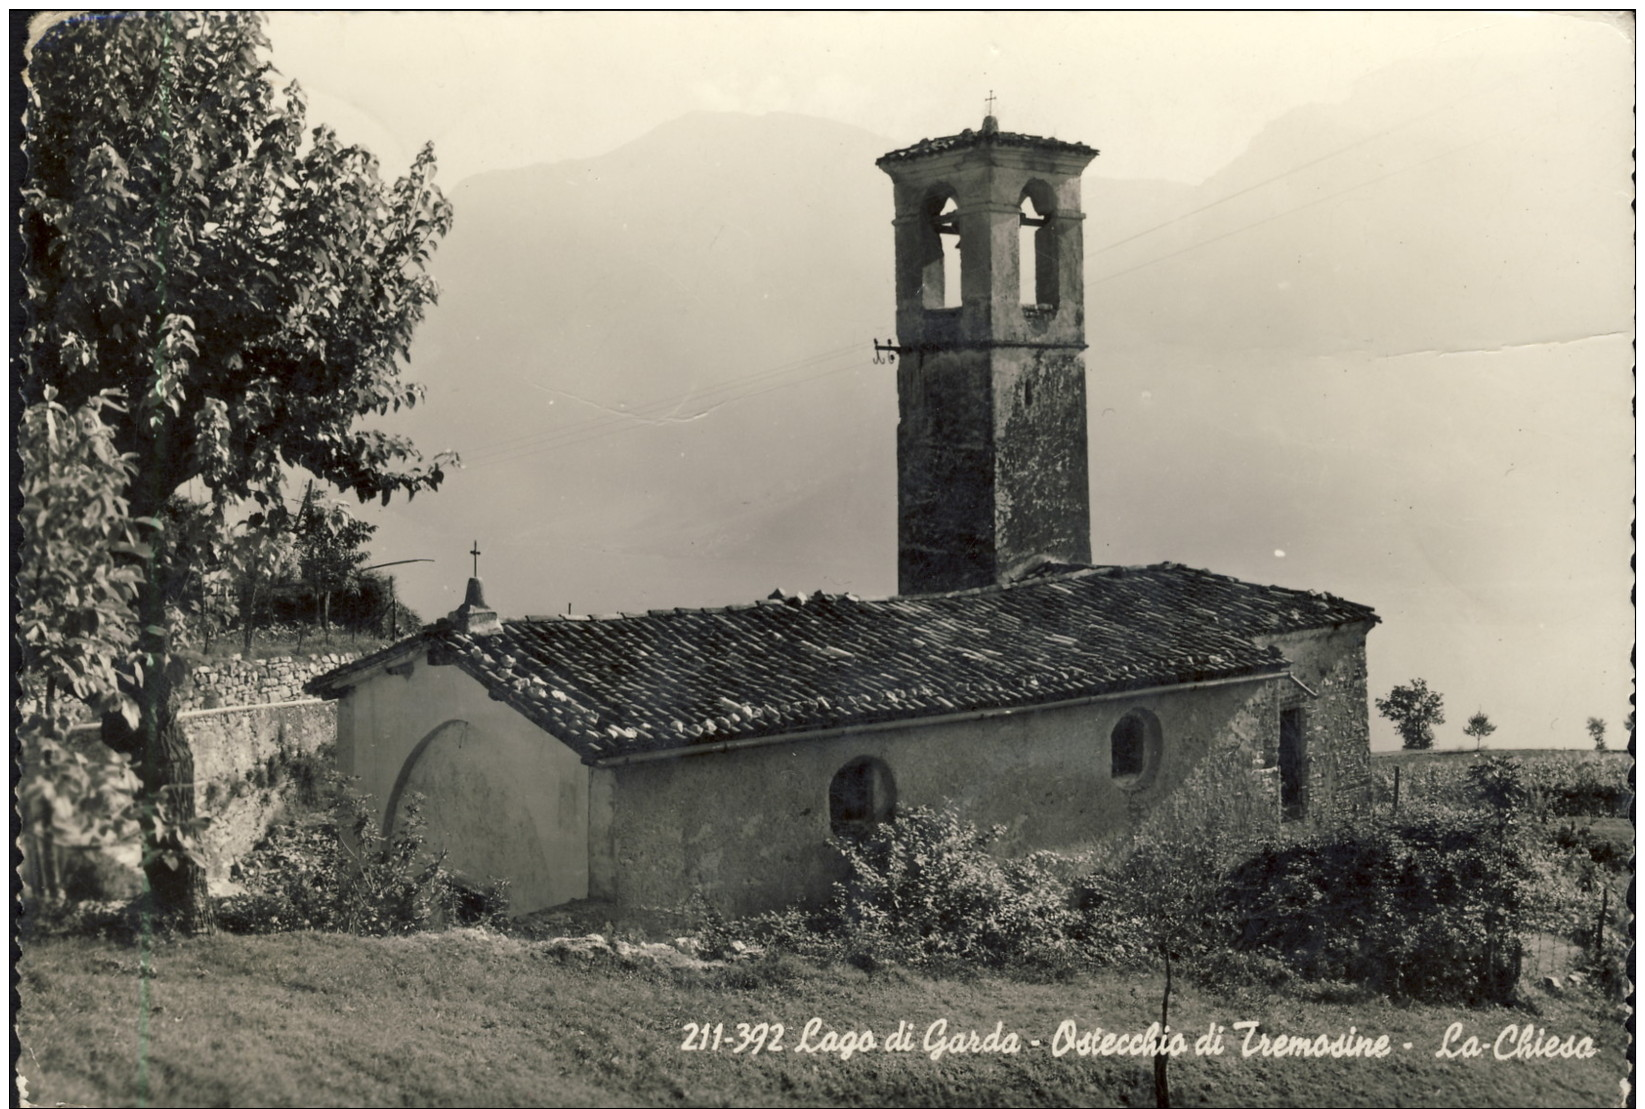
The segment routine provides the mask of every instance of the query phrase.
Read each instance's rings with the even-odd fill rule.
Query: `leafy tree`
[[[434,184],[433,149],[424,148],[405,176],[385,186],[368,151],[341,144],[328,128],[306,129],[304,100],[296,84],[276,89],[260,17],[251,13],[147,12],[70,18],[49,29],[34,47],[28,71],[27,142],[29,177],[23,195],[24,273],[32,319],[20,345],[21,390],[30,413],[50,402],[73,414],[99,399],[111,450],[130,470],[102,538],[89,537],[128,576],[108,602],[124,606],[136,635],[134,659],[125,643],[95,646],[95,667],[119,669],[121,697],[135,702],[136,714],[104,716],[104,740],[134,758],[145,802],[149,879],[157,906],[190,931],[208,926],[203,873],[174,830],[193,822],[193,761],[176,719],[176,644],[166,602],[166,582],[177,547],[164,534],[161,509],[185,483],[199,482],[218,528],[234,503],[276,504],[294,466],[364,499],[437,488],[448,457],[425,462],[408,440],[357,423],[417,402],[422,391],[400,377],[413,332],[437,291],[425,267],[436,242],[450,227],[451,209]],[[125,538],[126,520],[155,522],[146,548]]]
[[[1432,748],[1434,741],[1433,727],[1444,722],[1442,695],[1428,689],[1424,680],[1419,678],[1406,685],[1394,687],[1386,698],[1377,698],[1376,705],[1379,713],[1391,721],[1402,738],[1404,748],[1410,750],[1424,750]]]
[[[1607,750],[1606,739],[1607,726],[1605,721],[1596,717],[1588,717],[1586,726],[1596,751],[1603,751]]]
[[[1482,745],[1483,739],[1494,733],[1496,727],[1481,710],[1470,717],[1467,725],[1464,729],[1464,734],[1476,739],[1476,752]]]
[[[237,605],[237,619],[242,639],[242,653],[249,659],[253,652],[253,636],[261,605],[278,584],[297,574],[297,553],[294,538],[288,528],[267,524],[257,527],[246,521],[233,530],[226,549],[227,579]]]
[[[376,531],[376,526],[354,518],[345,505],[328,501],[317,495],[311,483],[306,489],[296,522],[295,531],[302,581],[320,600],[320,625],[329,636],[331,625],[331,601],[334,594],[346,589],[355,582],[360,568],[370,555],[362,546]]]
[[[131,802],[135,783],[125,759],[110,751],[88,751],[65,742],[80,706],[137,720],[137,702],[122,688],[121,676],[136,664],[134,604],[141,575],[124,557],[146,551],[140,536],[150,529],[130,517],[123,493],[130,476],[130,461],[117,452],[105,414],[119,405],[117,398],[99,394],[70,412],[49,388],[40,402],[24,412],[15,441],[22,471],[14,601],[17,607],[16,672],[20,695],[17,735],[24,770],[18,789],[19,814],[28,834],[34,893],[53,895],[54,844],[113,844],[135,834]]]

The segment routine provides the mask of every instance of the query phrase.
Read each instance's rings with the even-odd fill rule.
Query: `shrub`
[[[1074,886],[1074,904],[1079,913],[1074,932],[1099,961],[1111,963],[1151,961],[1167,953],[1174,959],[1206,954],[1220,943],[1227,932],[1219,912],[1219,896],[1225,877],[1224,855],[1204,840],[1163,841],[1150,839],[1140,843],[1113,865],[1082,877]]]
[[[1519,973],[1521,919],[1530,881],[1528,846],[1518,826],[1494,813],[1484,817],[1437,813],[1416,816],[1398,825],[1323,830],[1294,841],[1270,843],[1232,874],[1224,898],[1224,907],[1242,921],[1235,940],[1237,950],[1268,950],[1306,978],[1361,983],[1390,996],[1432,1001],[1507,1002]]]
[[[1591,827],[1572,823],[1566,823],[1559,826],[1552,836],[1552,843],[1563,852],[1586,857],[1594,864],[1614,873],[1622,873],[1632,865],[1632,854],[1625,844],[1595,833]]]
[[[255,933],[311,929],[371,935],[401,934],[456,923],[489,923],[507,911],[506,883],[476,889],[466,885],[444,866],[444,854],[429,850],[416,797],[406,804],[393,836],[384,837],[365,798],[335,779],[329,784],[336,804],[334,820],[278,825],[242,860],[238,872],[249,892],[218,901],[218,925],[230,932]]]
[[[1003,826],[980,830],[948,806],[941,810],[918,807],[900,811],[896,819],[840,845],[849,871],[819,923],[842,942],[852,960],[867,964],[889,959],[916,963],[947,958],[997,964],[1010,960],[1066,954],[1072,949],[1075,914],[1070,903],[1070,886],[1061,873],[1071,861],[1046,851],[1015,860],[1000,859],[989,850],[1005,833]]]
[[[1523,806],[1529,797],[1519,760],[1500,756],[1492,756],[1467,768],[1466,774],[1469,784],[1482,802],[1498,810],[1510,810]]]

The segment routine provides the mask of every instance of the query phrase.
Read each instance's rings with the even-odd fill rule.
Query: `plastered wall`
[[[337,758],[341,772],[357,777],[384,822],[404,820],[405,805],[419,792],[428,840],[448,851],[447,864],[476,884],[508,878],[511,912],[525,913],[588,895],[588,770],[569,749],[502,704],[491,700],[481,685],[453,666],[430,666],[421,654],[412,658],[409,674],[375,673],[339,702]]]
[[[822,901],[841,872],[830,835],[828,789],[835,772],[855,757],[881,759],[894,774],[898,806],[956,804],[962,815],[980,824],[1007,826],[998,850],[1013,854],[1035,849],[1081,850],[1164,819],[1241,820],[1272,824],[1278,821],[1277,777],[1263,762],[1276,717],[1276,679],[1266,679],[915,727],[888,729],[595,769],[591,893],[615,899],[626,908],[663,912],[682,908],[695,894],[721,912],[749,914],[798,901]],[[1152,779],[1142,788],[1126,789],[1111,780],[1109,735],[1122,716],[1137,707],[1155,714],[1162,739]]]

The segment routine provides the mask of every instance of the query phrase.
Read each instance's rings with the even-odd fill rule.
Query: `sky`
[[[449,186],[482,171],[599,155],[689,110],[803,113],[861,126],[885,135],[917,137],[952,133],[955,119],[977,116],[991,91],[1003,126],[1037,135],[1102,135],[1106,171],[1118,177],[1200,182],[1233,158],[1266,123],[1299,104],[1343,99],[1357,79],[1408,58],[1450,60],[1469,68],[1545,46],[1550,38],[1620,39],[1584,26],[1596,17],[1493,13],[790,13],[284,13],[270,17],[275,64],[308,92],[313,116],[378,153],[386,165],[406,164],[425,140],[435,142]]]
[[[1385,621],[1371,639],[1373,694],[1418,673],[1500,710],[1499,745],[1581,745],[1584,713],[1622,721],[1631,687],[1631,334],[1630,260],[1633,26],[1623,17],[1514,13],[950,13],[932,14],[280,13],[268,20],[275,64],[305,88],[311,116],[374,151],[390,172],[432,139],[448,194],[490,172],[610,155],[690,112],[795,113],[866,129],[899,145],[975,125],[991,92],[1004,128],[1087,141],[1103,150],[1086,185],[1148,183],[1146,190],[1111,194],[1141,208],[1158,201],[1168,230],[1128,242],[1094,218],[1087,226],[1087,288],[1146,313],[1150,283],[1168,282],[1173,249],[1199,267],[1277,274],[1275,255],[1296,248],[1298,276],[1273,279],[1270,294],[1124,323],[1111,338],[1133,361],[1113,378],[1134,400],[1136,450],[1187,436],[1239,453],[1306,476],[1284,491],[1295,505],[1352,498],[1360,510],[1349,528],[1323,514],[1311,532],[1263,515],[1268,490],[1241,486],[1240,466],[1191,480],[1208,506],[1178,532],[1160,523],[1157,543],[1115,553],[1124,562],[1166,557],[1256,579],[1319,586],[1377,606]],[[1287,420],[1285,398],[1232,432],[1207,374],[1294,383],[1298,406]],[[735,601],[710,571],[668,566],[666,582],[684,604]],[[444,610],[455,583],[409,569],[401,582],[425,615]],[[438,572],[447,577],[473,536],[439,523],[419,498],[422,534],[449,532]],[[1302,394],[1337,375],[1339,423],[1327,436]],[[1355,234],[1362,273],[1333,273],[1328,243],[1337,234]],[[604,609],[666,605],[656,579],[642,598],[601,597]],[[1421,278],[1454,270],[1479,287],[1435,292]],[[1181,213],[1170,196],[1215,196],[1214,211]],[[1471,705],[1452,703],[1445,742],[1456,743]],[[1096,477],[1123,522],[1128,503]],[[1373,721],[1377,746],[1393,743],[1385,722]],[[1160,469],[1160,489],[1191,479]],[[552,607],[534,597],[504,614]]]

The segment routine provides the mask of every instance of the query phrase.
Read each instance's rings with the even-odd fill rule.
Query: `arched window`
[[[829,790],[830,831],[837,837],[860,835],[893,818],[895,806],[895,783],[889,768],[880,760],[862,756],[846,764],[832,779]]]
[[[1114,727],[1110,736],[1110,775],[1115,784],[1128,789],[1140,789],[1150,784],[1158,767],[1161,748],[1161,735],[1158,720],[1152,713],[1142,709],[1134,709],[1124,715]]]
[[[959,229],[956,218],[957,203],[952,194],[945,189],[938,189],[928,195],[923,205],[922,302],[927,309],[957,308],[962,303],[962,274]]]
[[[1019,281],[1021,302],[1024,306],[1051,308],[1057,305],[1057,274],[1056,233],[1052,218],[1054,211],[1054,196],[1044,182],[1032,181],[1024,189],[1020,200],[1019,253]]]

